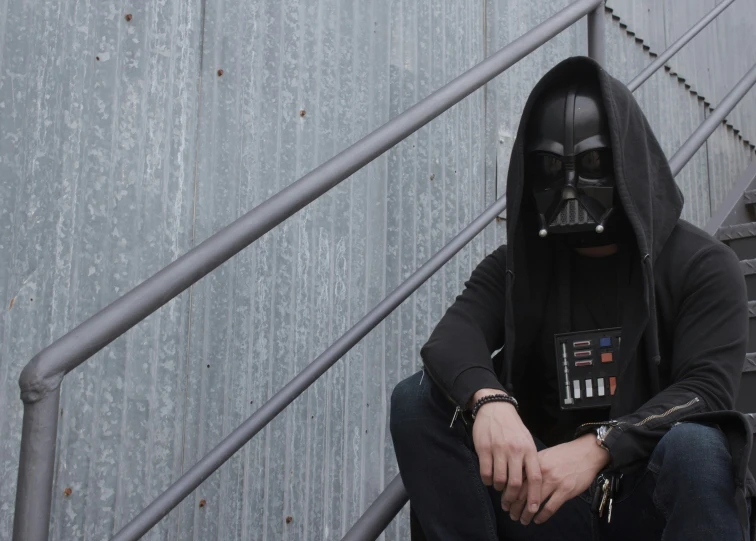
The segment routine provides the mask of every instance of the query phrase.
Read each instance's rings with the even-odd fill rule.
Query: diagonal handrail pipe
[[[400,475],[396,475],[394,478],[378,497],[368,508],[342,539],[341,541],[359,541],[374,540],[383,532],[409,499]]]
[[[626,85],[632,93],[638,88],[660,68],[685,45],[703,29],[714,20],[728,7],[736,0],[724,0],[714,8],[705,16],[679,38],[668,48],[656,58],[656,60],[649,65]]]
[[[60,384],[64,376],[132,327],[289,217],[526,56],[541,45],[587,14],[603,6],[603,0],[577,0],[348,148],[321,165],[202,243],[38,353],[25,367],[19,379],[24,410],[14,522],[13,541],[44,541],[48,539],[60,391]],[[593,48],[603,52],[603,46],[594,42]]]
[[[669,160],[669,165],[673,175],[676,176],[716,129],[756,83],[756,63],[709,114],[705,120],[683,144]]]
[[[342,541],[374,541],[393,519],[407,502],[409,497],[399,476],[396,476],[349,531]],[[677,176],[700,147],[712,134],[720,123],[746,94],[756,81],[756,64],[744,77],[738,82],[709,117],[698,127],[678,150],[669,161],[670,166],[673,176]],[[755,414],[749,414],[753,418]]]

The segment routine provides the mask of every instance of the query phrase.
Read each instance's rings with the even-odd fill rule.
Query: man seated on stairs
[[[459,297],[442,318],[421,352],[425,370],[398,384],[392,396],[390,424],[400,473],[426,540],[602,540],[726,541],[750,539],[750,502],[755,486],[746,466],[752,438],[746,418],[733,410],[746,350],[748,316],[744,280],[734,253],[680,217],[683,199],[649,124],[628,89],[587,58],[573,58],[560,63],[538,83],[525,106],[508,173],[508,242],[479,263]]]

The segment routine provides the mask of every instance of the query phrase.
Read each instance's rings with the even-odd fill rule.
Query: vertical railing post
[[[606,48],[605,43],[605,26],[604,1],[593,11],[589,13],[587,17],[588,35],[588,56],[598,62],[602,67],[606,67],[605,58],[605,54]]]
[[[55,453],[60,395],[60,386],[53,389],[33,401],[25,401],[24,407],[22,440],[20,454],[13,534],[13,541],[48,541],[53,481],[55,465]]]

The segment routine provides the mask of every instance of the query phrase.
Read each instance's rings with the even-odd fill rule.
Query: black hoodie
[[[664,154],[638,104],[624,84],[609,75],[591,59],[579,57],[563,61],[544,76],[532,92],[525,107],[510,160],[507,189],[508,215],[508,242],[484,259],[472,274],[463,291],[438,324],[421,353],[427,373],[455,404],[464,410],[474,392],[482,388],[506,388],[526,401],[527,372],[543,320],[552,258],[548,243],[538,236],[539,226],[524,194],[524,133],[535,102],[546,89],[574,77],[597,77],[608,116],[618,196],[637,242],[627,297],[623,299],[622,349],[619,354],[620,376],[607,423],[612,426],[604,442],[612,457],[610,469],[627,470],[646,463],[657,443],[672,425],[696,413],[729,412],[716,417],[729,426],[740,427],[737,434],[729,434],[736,464],[738,489],[743,496],[751,439],[747,421],[733,410],[746,352],[748,315],[744,277],[732,250],[680,218],[683,201]],[[589,431],[592,426],[582,426],[576,435]],[[739,503],[745,521],[745,499]]]

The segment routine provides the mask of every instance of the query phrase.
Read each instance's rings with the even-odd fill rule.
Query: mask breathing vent
[[[550,227],[559,226],[571,226],[589,224],[595,223],[585,209],[575,198],[567,202],[550,225]]]

